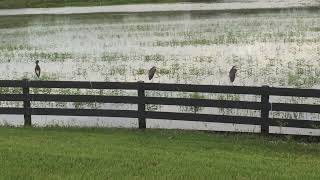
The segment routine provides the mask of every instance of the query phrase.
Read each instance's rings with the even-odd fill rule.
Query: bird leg
[[[160,76],[157,72],[156,75],[159,80],[158,83],[160,83]]]

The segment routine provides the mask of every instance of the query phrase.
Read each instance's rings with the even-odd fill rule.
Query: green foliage
[[[165,57],[163,55],[157,54],[153,54],[155,55],[146,55],[144,60],[148,62],[149,61],[164,61]]]
[[[126,4],[147,3],[167,3],[180,2],[191,1],[189,0],[1,0],[0,3],[0,9],[24,8],[43,8],[54,7],[75,6],[94,6],[107,5]]]
[[[146,74],[145,69],[139,68],[137,71],[137,75],[141,75]]]
[[[70,59],[72,58],[72,54],[70,53],[60,53],[56,52],[52,53],[38,52],[33,52],[35,53],[30,53],[29,55],[31,59],[47,59],[47,60],[55,62],[56,61],[65,61],[66,59]]]

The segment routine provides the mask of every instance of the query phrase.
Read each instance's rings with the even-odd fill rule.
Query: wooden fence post
[[[26,98],[23,103],[24,109],[24,126],[31,126],[31,117],[30,110],[31,104],[30,106],[29,91],[30,91],[28,79],[24,79],[23,82],[24,80],[23,93],[24,97]]]
[[[146,127],[145,109],[144,97],[145,97],[144,81],[138,81],[138,95],[139,99],[138,108],[138,117],[139,125],[139,129],[145,129]]]
[[[269,86],[262,86],[261,103],[261,132],[262,134],[267,135],[269,134],[269,113],[270,109],[269,100]]]

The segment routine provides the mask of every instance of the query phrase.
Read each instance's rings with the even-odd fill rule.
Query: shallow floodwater
[[[111,6],[82,7],[72,7],[50,8],[36,8],[14,9],[0,10],[0,16],[6,15],[37,14],[74,14],[97,13],[113,13],[148,12],[161,12],[176,11],[214,11],[237,10],[255,9],[258,10],[262,9],[283,8],[288,8],[311,7],[318,7],[320,4],[319,0],[205,0],[197,1],[201,3],[198,3],[194,0],[194,3],[184,2],[186,3],[172,3],[168,4],[164,3],[154,4],[115,5]]]
[[[258,86],[265,85],[280,87],[320,88],[320,10],[316,8],[301,8],[309,4],[299,4],[299,9],[273,9],[253,11],[247,10],[205,11],[154,13],[113,13],[56,15],[0,16],[0,79],[19,79],[23,78],[36,79],[34,72],[35,61],[39,59],[42,70],[41,80],[77,80],[100,81],[137,81],[142,80],[148,82],[146,72],[153,66],[158,66],[158,76],[153,82],[230,85],[228,78],[228,72],[234,64],[240,68],[234,85]],[[138,122],[133,119],[33,116],[34,123],[40,126],[54,124],[62,125],[136,127]],[[148,120],[148,127],[221,130],[234,130],[256,132],[260,131],[259,126],[230,125],[214,123],[210,123]],[[149,110],[188,112],[234,115],[259,116],[259,112],[251,111],[209,108],[154,106],[148,106]],[[259,101],[260,97],[252,96],[194,93],[147,92],[149,96],[184,97],[237,100]],[[71,107],[83,108],[136,109],[136,106],[107,104],[37,103],[32,103],[33,107]],[[93,91],[32,89],[33,92],[69,94],[75,93],[81,94],[136,95],[131,91]],[[275,117],[316,120],[320,119],[319,114],[274,112],[269,115]],[[311,98],[286,98],[272,97],[271,102],[282,102],[320,104],[319,99]],[[270,131],[289,133],[320,134],[319,130],[311,130],[303,131],[292,128],[275,128]],[[2,115],[2,123],[20,125],[23,120],[22,116],[6,116]],[[1,106],[21,106],[21,103],[14,103],[2,102]],[[3,93],[12,92],[12,89],[1,89]],[[256,2],[265,2],[261,0]]]

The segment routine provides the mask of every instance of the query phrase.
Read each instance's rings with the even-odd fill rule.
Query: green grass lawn
[[[0,8],[10,9],[15,8],[37,8],[42,7],[40,8],[53,7],[74,6],[92,6],[109,5],[128,4],[149,3],[169,3],[182,2],[193,1],[191,0],[0,0]]]
[[[0,179],[13,179],[320,179],[320,145],[315,143],[302,143],[291,139],[267,138],[256,135],[233,135],[171,130],[148,130],[144,131],[123,129],[45,128],[16,128],[0,127]]]

